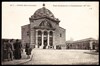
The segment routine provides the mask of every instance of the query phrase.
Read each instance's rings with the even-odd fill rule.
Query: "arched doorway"
[[[49,35],[49,48],[53,48],[53,32],[51,30],[49,33],[50,37]]]
[[[42,44],[42,32],[40,31],[38,31],[38,49]]]
[[[43,49],[46,49],[47,43],[47,39],[48,41],[47,36],[48,35],[47,31],[44,31],[44,38],[43,42],[44,40]]]
[[[95,47],[96,43],[94,41],[93,43],[93,50],[95,50]]]

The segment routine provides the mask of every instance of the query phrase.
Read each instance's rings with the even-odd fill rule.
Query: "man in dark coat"
[[[27,57],[28,58],[30,58],[32,48],[31,50],[30,45],[31,44],[26,43],[25,50]]]
[[[14,48],[13,50],[13,45],[11,44],[12,40],[9,40],[7,45],[8,55],[8,60],[13,60],[13,52]]]
[[[7,45],[8,43],[7,42],[9,41],[5,40],[4,39],[3,50],[3,60],[8,59],[8,54]]]
[[[19,42],[18,38],[14,44],[14,50],[15,48],[14,53],[14,58],[17,59],[21,59],[21,49],[22,47],[21,42]]]

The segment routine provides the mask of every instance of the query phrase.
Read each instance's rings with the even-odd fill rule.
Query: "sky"
[[[51,11],[54,15],[54,16],[60,20],[60,21],[59,25],[64,28],[66,29],[66,40],[71,40],[69,39],[78,40],[87,38],[91,38],[89,37],[96,39],[98,39],[99,35],[99,2],[95,1],[89,2],[67,2],[69,1],[63,2],[63,1],[61,2],[2,2],[2,38],[17,39],[21,39],[21,26],[26,25],[30,23],[29,21],[29,17],[30,17],[34,14],[36,10],[43,7],[43,3],[45,3],[45,7]]]

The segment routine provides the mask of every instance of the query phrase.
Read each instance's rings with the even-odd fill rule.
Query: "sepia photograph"
[[[51,2],[53,1],[47,2],[42,1],[30,2],[16,2],[11,1],[7,2],[2,2],[2,13],[1,11],[2,17],[2,30],[1,49],[1,64],[4,65],[99,65],[99,2],[97,1],[70,1],[72,2],[66,1],[59,1]]]

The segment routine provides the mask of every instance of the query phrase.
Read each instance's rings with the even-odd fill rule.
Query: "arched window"
[[[40,31],[38,31],[38,35],[42,35],[42,32]]]
[[[62,37],[62,34],[60,32],[60,37]]]
[[[51,35],[49,36],[53,36],[53,32],[51,30],[49,34]]]
[[[47,35],[47,31],[44,31],[44,35]]]
[[[29,36],[29,31],[27,31],[27,36]]]
[[[42,33],[39,29],[38,34],[38,47],[39,49],[39,45],[40,47],[42,43]]]

